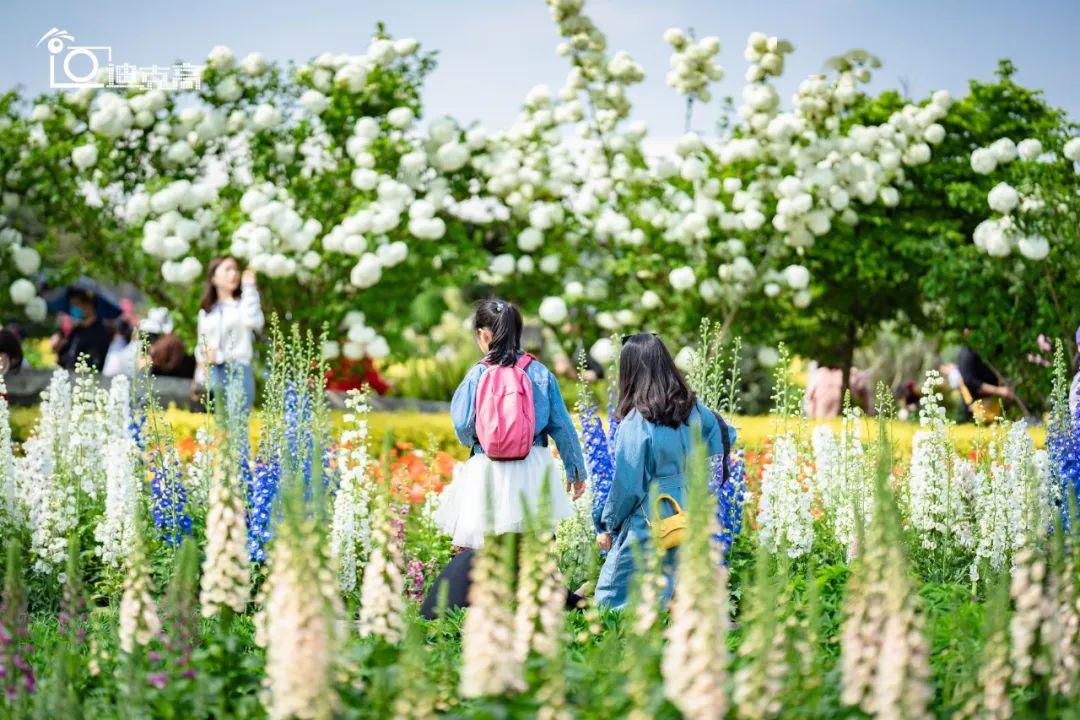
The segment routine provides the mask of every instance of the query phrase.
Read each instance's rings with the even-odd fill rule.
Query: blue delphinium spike
[[[162,540],[172,546],[179,545],[184,535],[190,535],[192,530],[192,519],[188,510],[188,497],[181,479],[182,475],[178,458],[172,455],[166,459],[160,454],[155,454],[155,461],[152,465],[152,474],[150,490],[152,518]]]
[[[273,535],[274,505],[280,481],[280,463],[274,458],[260,455],[256,460],[253,470],[247,472],[248,528],[248,548],[252,561],[260,563],[266,560],[265,547]]]
[[[717,506],[716,517],[721,530],[713,537],[721,546],[725,556],[735,537],[741,532],[743,520],[743,506],[746,494],[745,473],[745,460],[741,452],[732,452],[727,459],[729,476],[726,483],[723,478],[723,468],[719,457],[713,459],[710,489],[717,497]]]

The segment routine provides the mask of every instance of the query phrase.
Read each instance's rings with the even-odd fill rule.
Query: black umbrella
[[[106,320],[114,319],[120,316],[122,311],[118,303],[109,292],[88,277],[82,276],[74,283],[56,292],[47,302],[47,307],[54,313],[71,313],[70,292],[77,290],[87,293],[93,298],[96,315],[101,319]]]

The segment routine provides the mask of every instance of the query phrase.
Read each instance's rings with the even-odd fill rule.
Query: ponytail
[[[477,303],[473,324],[475,332],[485,328],[492,332],[492,339],[485,359],[492,363],[505,366],[513,365],[517,360],[517,354],[520,347],[523,322],[521,313],[513,304],[497,299],[487,299]]]

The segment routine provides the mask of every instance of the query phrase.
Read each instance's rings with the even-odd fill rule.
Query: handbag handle
[[[653,504],[654,512],[658,512],[659,506],[661,501],[666,500],[671,503],[675,511],[674,514],[681,514],[683,511],[679,503],[669,494],[665,493],[657,496]],[[644,512],[644,508],[642,505],[643,515],[647,526],[651,527],[652,525],[648,517],[648,514]]]

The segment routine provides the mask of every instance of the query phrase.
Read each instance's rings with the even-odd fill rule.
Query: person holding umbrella
[[[53,347],[58,357],[59,366],[70,371],[74,370],[80,357],[85,357],[90,367],[99,373],[102,369],[111,343],[111,334],[102,321],[118,318],[121,313],[119,306],[107,298],[106,294],[85,278],[69,286],[50,302],[50,309],[70,315],[73,327],[66,337],[58,334],[53,336]]]

